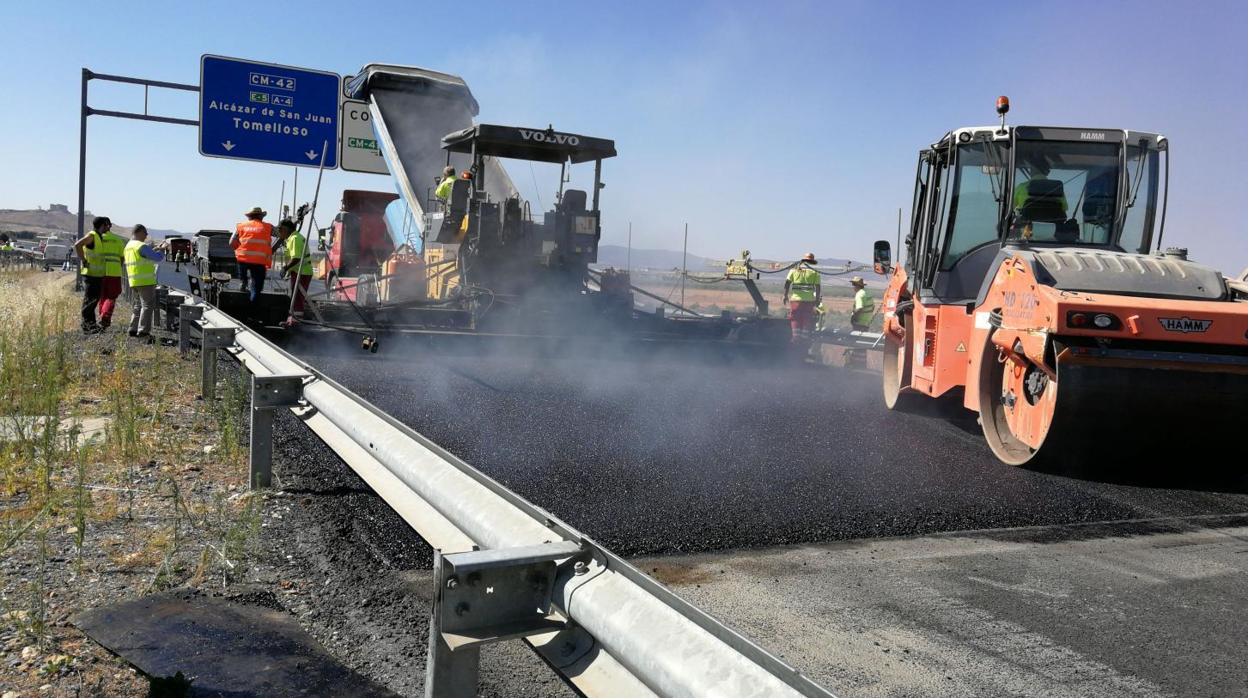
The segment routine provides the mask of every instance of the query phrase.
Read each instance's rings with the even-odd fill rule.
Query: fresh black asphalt
[[[691,356],[545,356],[503,345],[486,355],[449,346],[431,348],[415,341],[389,341],[378,354],[366,354],[328,333],[309,333],[286,341],[288,348],[339,382],[496,479],[622,555],[704,551],[946,531],[1248,512],[1248,478],[1231,471],[1233,460],[1180,463],[1106,462],[1074,472],[1041,472],[1001,465],[985,446],[974,416],[952,399],[927,403],[909,414],[883,408],[876,374],[804,365],[763,366]]]

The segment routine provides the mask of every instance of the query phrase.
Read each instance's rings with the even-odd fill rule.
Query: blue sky
[[[1236,274],[1248,263],[1242,208],[1248,138],[1245,134],[1248,3],[1076,2],[634,2],[615,4],[522,2],[214,3],[60,2],[0,3],[0,26],[6,27],[0,76],[0,208],[76,202],[80,69],[194,84],[201,53],[214,53],[349,74],[370,61],[418,65],[463,75],[481,104],[480,121],[540,126],[615,139],[620,155],[604,167],[604,238],[622,244],[632,220],[635,246],[680,249],[682,225],[690,223],[690,251],[723,258],[749,247],[758,256],[792,258],[810,249],[822,255],[868,257],[872,239],[894,235],[898,206],[908,221],[915,153],[952,127],[992,123],[995,96],[1011,96],[1011,122],[1133,128],[1166,133],[1174,155],[1167,243],[1190,247],[1194,256]],[[196,129],[92,117],[90,125],[87,208],[121,222],[187,230],[232,226],[242,211],[258,203],[272,211],[293,168],[199,157]],[[96,108],[142,110],[142,88],[95,82],[91,100]],[[342,188],[391,190],[390,178],[333,172],[324,177],[322,201],[332,205]],[[152,112],[195,118],[197,95],[153,92]],[[539,167],[532,177],[525,168],[511,172],[527,194],[550,204],[556,176]],[[300,200],[309,198],[315,170],[300,171]]]

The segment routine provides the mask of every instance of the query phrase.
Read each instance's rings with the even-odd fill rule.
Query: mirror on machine
[[[879,240],[874,243],[873,254],[873,267],[876,274],[882,275],[891,272],[891,246],[889,242],[885,240]]]

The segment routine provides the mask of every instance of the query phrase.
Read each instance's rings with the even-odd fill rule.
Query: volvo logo
[[[538,131],[523,129],[518,129],[521,137],[527,140],[536,142],[575,146],[579,146],[579,137],[571,134],[558,133],[551,131]]]
[[[1164,329],[1171,332],[1192,333],[1204,333],[1212,324],[1212,320],[1198,319],[1194,319],[1186,317],[1179,318],[1159,318],[1159,321]]]

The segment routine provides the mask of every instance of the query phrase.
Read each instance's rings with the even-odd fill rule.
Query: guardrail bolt
[[[465,602],[461,602],[457,604],[454,610],[457,616],[462,616],[468,613],[470,609],[469,604]]]
[[[583,561],[577,561],[574,565],[574,575],[583,575],[588,572],[588,568],[587,564]]]
[[[452,576],[447,579],[446,588],[452,590],[458,587],[459,584],[457,578]]]

